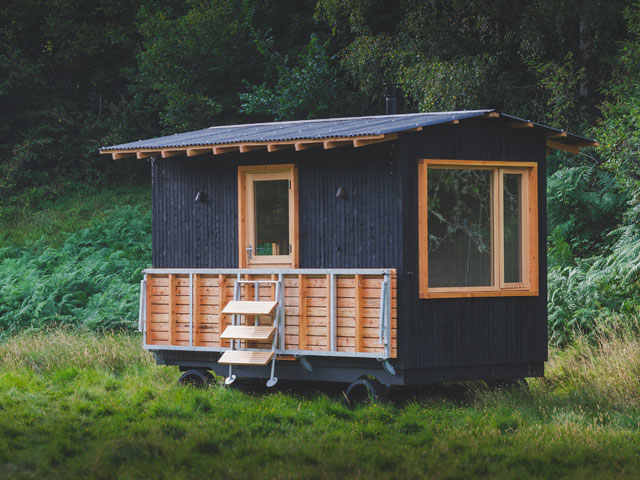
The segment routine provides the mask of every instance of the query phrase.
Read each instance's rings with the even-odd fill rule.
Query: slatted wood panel
[[[380,295],[383,275],[335,275],[336,289],[337,352],[355,352],[384,353],[384,347],[379,342]],[[284,275],[285,321],[285,348],[292,350],[330,350],[330,276],[325,274],[311,275],[295,275]],[[147,345],[189,345],[189,274],[147,274]],[[229,345],[228,340],[220,339],[220,335],[231,321],[230,315],[222,315],[222,308],[233,299],[233,286],[236,275],[193,274],[193,342],[194,346],[225,347]],[[391,275],[391,357],[397,357],[397,280],[395,273]],[[261,284],[258,290],[259,301],[275,300],[275,290],[270,284]],[[239,345],[253,348],[271,348],[271,341],[242,341]],[[241,289],[242,300],[254,300],[254,285],[245,283]],[[258,316],[258,325],[272,325],[273,319],[269,316]],[[252,275],[250,280],[273,280],[272,275]],[[255,325],[255,316],[248,316],[244,319],[247,325]]]

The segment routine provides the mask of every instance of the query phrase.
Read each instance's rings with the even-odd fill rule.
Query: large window
[[[538,291],[537,250],[537,168],[535,163],[444,160],[428,160],[419,162],[419,212],[420,298],[513,295],[536,295]]]

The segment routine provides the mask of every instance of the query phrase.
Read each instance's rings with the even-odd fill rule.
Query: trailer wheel
[[[351,408],[357,405],[361,405],[385,402],[387,398],[389,389],[374,377],[370,376],[364,376],[360,377],[350,384],[345,393],[346,404]]]
[[[178,381],[178,385],[186,385],[198,388],[205,388],[214,381],[214,377],[210,372],[206,370],[195,369],[193,370],[189,370],[183,373],[180,377]]]

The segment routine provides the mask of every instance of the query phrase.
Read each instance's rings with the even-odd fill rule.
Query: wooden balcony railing
[[[315,269],[311,270],[179,269],[147,269],[141,288],[140,327],[144,332],[145,348],[152,350],[174,349],[181,350],[224,351],[230,347],[228,340],[221,339],[220,335],[232,322],[231,316],[220,313],[225,305],[234,298],[235,280],[281,280],[281,299],[275,299],[275,284],[238,284],[240,298],[246,300],[276,300],[284,304],[283,315],[279,320],[277,354],[346,356],[355,357],[395,358],[397,354],[397,301],[396,272],[392,269]],[[258,342],[245,342],[243,348],[268,348]],[[257,324],[272,324],[273,318],[257,317]],[[246,322],[252,325],[256,319],[247,317]]]

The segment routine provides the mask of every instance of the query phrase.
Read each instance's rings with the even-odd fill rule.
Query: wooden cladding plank
[[[223,274],[218,275],[218,299],[219,311],[218,320],[219,324],[218,335],[218,342],[220,346],[229,347],[231,342],[228,340],[222,340],[219,335],[227,328],[228,322],[229,317],[222,313],[227,303],[227,277]]]
[[[201,276],[198,274],[193,274],[192,284],[193,288],[193,294],[192,292],[193,300],[193,346],[200,346],[200,339],[198,335],[200,328],[200,324],[202,320],[201,303],[201,292],[200,288]]]
[[[168,340],[170,345],[174,345],[174,335],[176,318],[177,314],[176,309],[176,289],[177,291],[176,282],[176,274],[169,274],[169,333]]]
[[[146,333],[146,344],[152,344],[151,331],[151,323],[152,325],[151,316],[152,294],[151,292],[154,285],[155,279],[154,275],[146,275],[146,317],[145,321]]]
[[[356,341],[355,343],[356,351],[360,352],[363,346],[362,339],[362,289],[361,284],[362,276],[359,274],[355,274],[355,298],[356,302],[355,315],[355,333]]]
[[[306,279],[304,275],[300,274],[298,276],[298,298],[299,314],[298,312],[299,320],[299,350],[305,350],[307,346],[307,335],[306,330],[307,330],[306,307]]]

